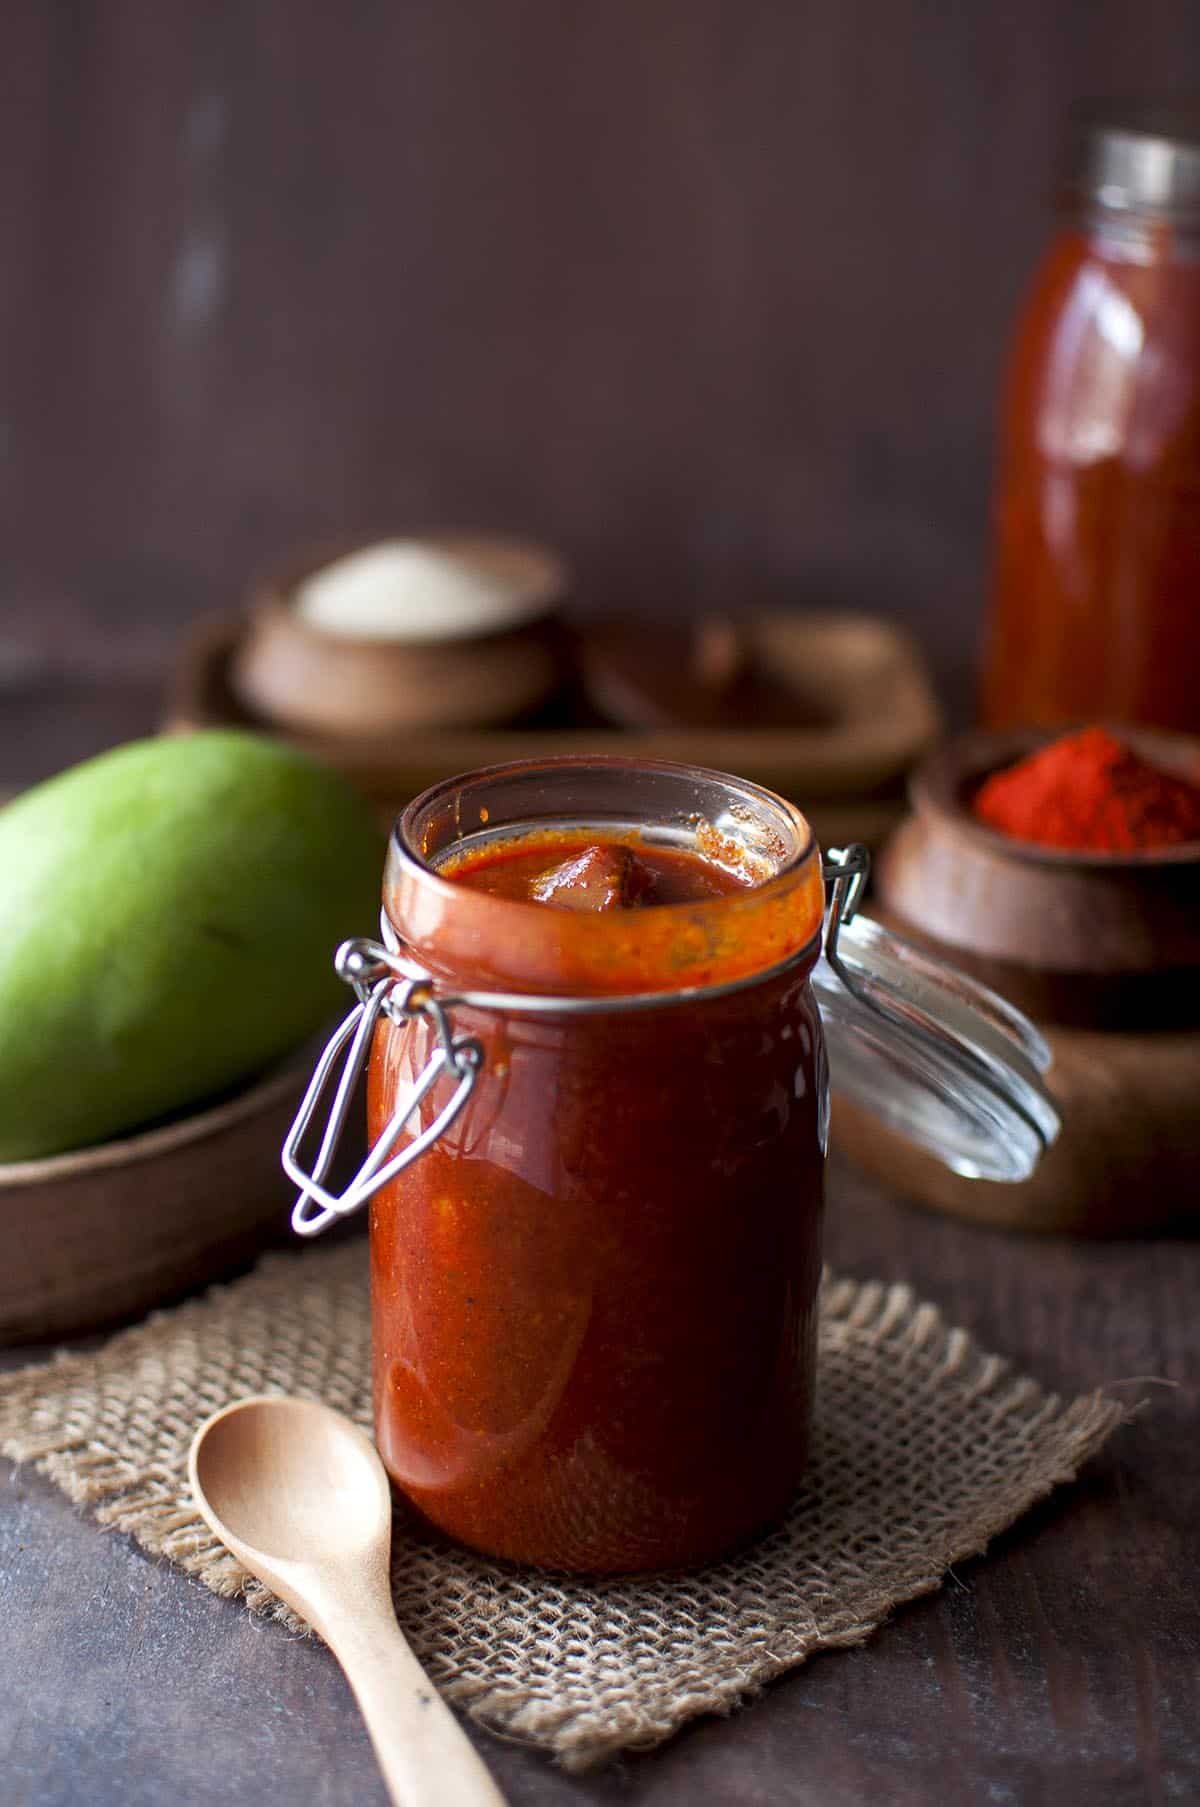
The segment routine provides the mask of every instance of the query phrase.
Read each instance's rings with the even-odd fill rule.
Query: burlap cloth
[[[744,1554],[696,1573],[636,1580],[586,1581],[526,1572],[415,1538],[398,1513],[393,1576],[397,1612],[415,1648],[448,1697],[490,1729],[546,1747],[570,1770],[581,1770],[621,1750],[655,1745],[696,1714],[729,1711],[817,1650],[859,1643],[899,1604],[937,1587],[950,1565],[979,1552],[1030,1504],[1072,1476],[1122,1418],[1122,1408],[1097,1394],[1064,1403],[985,1352],[904,1287],[829,1279],[824,1290],[816,1438],[810,1476],[784,1525]],[[250,1608],[305,1628],[218,1545],[191,1506],[185,1460],[194,1430],[209,1413],[241,1395],[277,1391],[317,1397],[369,1424],[368,1300],[363,1246],[269,1257],[252,1276],[117,1336],[96,1354],[69,1356],[0,1379],[0,1450],[18,1460],[34,1460],[70,1497],[223,1595],[242,1594]]]

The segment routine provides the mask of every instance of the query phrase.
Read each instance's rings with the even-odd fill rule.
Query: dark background
[[[151,671],[168,659],[183,620],[236,601],[250,571],[325,533],[461,523],[529,531],[559,543],[576,562],[589,610],[810,602],[875,608],[912,622],[961,697],[985,591],[987,498],[995,395],[1010,318],[1047,228],[1054,144],[1066,106],[1081,95],[1200,86],[1200,4],[1189,0],[387,0],[71,5],[15,0],[0,33],[0,686],[52,674]]]

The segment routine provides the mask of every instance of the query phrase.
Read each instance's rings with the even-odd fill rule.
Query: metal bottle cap
[[[1070,126],[1064,175],[1066,192],[1071,198],[1107,212],[1151,214],[1166,220],[1200,226],[1200,100],[1099,101],[1076,110]]]

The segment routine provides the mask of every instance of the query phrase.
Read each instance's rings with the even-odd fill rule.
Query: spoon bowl
[[[289,1397],[265,1397],[241,1401],[212,1417],[195,1443],[193,1488],[207,1503],[214,1517],[247,1548],[273,1560],[314,1564],[353,1556],[390,1534],[392,1504],[387,1478],[376,1452],[366,1436],[344,1416],[314,1402]]]
[[[248,1570],[305,1618],[333,1649],[357,1697],[392,1799],[406,1807],[503,1807],[502,1798],[466,1737],[413,1655],[396,1620],[390,1592],[391,1492],[386,1474],[370,1439],[343,1415],[317,1402],[284,1397],[253,1397],[225,1407],[199,1428],[191,1446],[188,1465],[193,1498],[210,1528]]]

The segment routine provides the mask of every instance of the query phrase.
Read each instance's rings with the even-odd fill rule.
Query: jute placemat
[[[824,1288],[815,1448],[809,1478],[784,1525],[746,1553],[691,1575],[588,1583],[521,1571],[413,1537],[398,1514],[393,1579],[398,1614],[414,1646],[448,1696],[490,1729],[547,1747],[570,1770],[581,1770],[621,1750],[655,1745],[697,1714],[729,1711],[817,1650],[860,1642],[900,1603],[937,1587],[950,1565],[979,1552],[1030,1504],[1073,1475],[1123,1417],[1123,1408],[1098,1394],[1063,1402],[976,1345],[904,1287],[830,1279]],[[211,1411],[246,1394],[279,1391],[322,1398],[367,1426],[370,1416],[367,1288],[363,1247],[354,1245],[268,1258],[252,1276],[117,1336],[96,1354],[69,1357],[0,1380],[0,1449],[11,1458],[34,1461],[76,1501],[223,1595],[243,1594],[248,1606],[305,1629],[216,1543],[191,1506],[184,1465],[193,1430]]]

